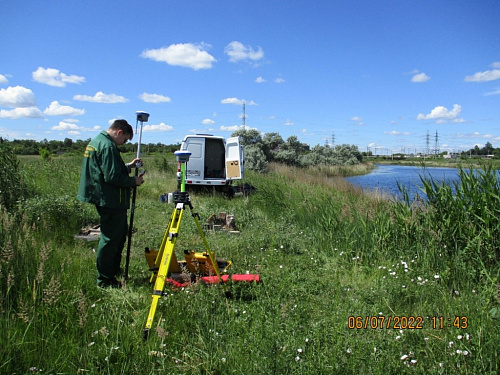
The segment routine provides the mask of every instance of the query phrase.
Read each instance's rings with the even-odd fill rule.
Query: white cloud
[[[489,70],[482,72],[478,72],[474,74],[471,76],[466,76],[464,80],[466,81],[464,82],[483,82],[495,80],[500,79],[500,69],[492,69],[494,70]],[[494,63],[495,66],[498,63]]]
[[[430,77],[426,75],[426,74],[422,72],[423,73],[416,74],[412,76],[411,82],[422,83],[420,82],[425,82],[431,79],[430,78]]]
[[[145,132],[158,132],[169,131],[173,131],[174,129],[171,125],[167,125],[163,123],[161,123],[157,125],[144,125],[143,130]]]
[[[80,121],[76,119],[68,118],[61,121],[65,122],[74,123],[79,123]]]
[[[280,77],[277,78],[273,81],[278,84],[283,83],[286,81],[282,78]]]
[[[39,67],[36,71],[32,73],[33,80],[37,82],[57,87],[65,87],[67,83],[75,84],[79,84],[85,82],[85,77],[74,75],[67,75],[63,73],[56,69]]]
[[[229,56],[229,61],[232,62],[246,61],[249,60],[254,62],[259,60],[264,57],[264,53],[261,47],[258,47],[256,51],[250,46],[244,46],[241,42],[235,41],[230,42],[225,48],[224,52]]]
[[[202,124],[207,125],[212,125],[216,122],[215,121],[207,118],[208,119],[203,119],[202,122]]]
[[[164,62],[173,66],[179,66],[191,68],[195,70],[212,68],[212,64],[217,60],[206,51],[210,46],[204,43],[198,44],[187,43],[185,44],[173,44],[167,47],[156,49],[144,50],[141,55],[141,57],[151,59],[155,61]]]
[[[144,102],[153,103],[157,103],[170,102],[171,100],[171,98],[169,97],[157,94],[154,94],[144,93],[140,95],[140,99],[144,101]]]
[[[233,132],[241,129],[244,127],[241,125],[234,125],[232,126],[220,126],[220,130],[223,131],[228,131]]]
[[[500,93],[500,88],[498,88],[493,91],[489,92],[483,95],[487,96],[494,95],[499,95]]]
[[[63,122],[65,121],[60,121],[59,124],[52,127],[52,130],[71,131],[76,131],[80,130],[80,127],[77,125],[73,123]]]
[[[378,149],[382,149],[387,147],[383,145],[378,145],[375,143],[369,143],[367,147],[375,150],[376,152]]]
[[[263,83],[267,81],[262,77],[260,76],[256,78],[255,81],[257,83]]]
[[[409,135],[412,133],[408,132],[401,132],[394,130],[390,132],[384,132],[384,134],[391,135],[399,136],[400,135]]]
[[[360,126],[364,125],[362,118],[358,116],[355,116],[350,119],[353,123],[353,125]]]
[[[436,123],[445,123],[449,122],[454,123],[460,123],[466,121],[462,118],[458,117],[462,109],[460,105],[454,103],[452,111],[447,108],[443,106],[436,106],[430,113],[426,115],[421,113],[417,116],[417,120],[436,120]]]
[[[50,116],[76,116],[85,114],[85,110],[81,109],[74,108],[70,106],[66,106],[62,105],[57,101],[54,101],[49,104],[51,105],[44,110],[44,114]]]
[[[500,62],[495,62],[491,64],[491,67],[494,68],[500,68]]]
[[[17,108],[10,110],[0,110],[0,118],[7,118],[11,119],[24,118],[39,118],[43,117],[43,113],[36,107],[32,106],[34,107],[23,107]]]
[[[75,95],[73,99],[78,101],[82,101],[100,103],[105,103],[109,104],[118,103],[125,103],[129,101],[129,100],[122,96],[120,96],[113,94],[106,94],[100,91],[93,96],[81,95]]]
[[[243,105],[243,104],[250,105],[258,105],[253,101],[249,101],[249,102],[243,99],[233,98],[227,98],[222,100],[221,99],[221,104],[226,104]]]
[[[283,125],[288,126],[290,126],[294,125],[294,122],[290,121],[292,120],[287,119]]]
[[[8,80],[4,75],[0,74],[0,84],[8,84]]]
[[[0,89],[0,106],[4,106],[14,108],[19,108],[34,107],[36,104],[35,97],[32,90],[26,88],[21,86],[17,86],[13,87],[9,87],[5,89]]]

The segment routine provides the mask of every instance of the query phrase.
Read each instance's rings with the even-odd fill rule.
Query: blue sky
[[[438,143],[440,151],[465,150],[489,142],[500,148],[500,0],[340,1],[275,1],[189,1],[113,1],[49,1],[6,0],[0,3],[0,45],[0,136],[7,139],[62,140],[66,138],[87,140],[106,128],[113,119],[126,118],[135,128],[137,110],[150,112],[150,118],[143,128],[142,143],[178,143],[189,133],[209,133],[226,137],[242,126],[243,103],[245,102],[246,126],[264,133],[277,132],[286,140],[291,134],[311,145],[331,143],[357,145],[361,151],[394,152],[422,152]]]

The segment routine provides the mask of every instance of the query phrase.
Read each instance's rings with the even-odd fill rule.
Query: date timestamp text
[[[467,329],[469,324],[467,316],[455,316],[451,317],[437,316],[428,317],[418,316],[386,316],[381,315],[377,316],[349,316],[347,320],[348,328],[353,329],[421,329],[425,328],[440,329],[448,328]]]

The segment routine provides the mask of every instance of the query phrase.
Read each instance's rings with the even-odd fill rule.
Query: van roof
[[[188,138],[209,138],[220,139],[224,139],[224,137],[219,136],[215,136],[211,134],[190,134],[185,136],[184,139],[185,140]]]

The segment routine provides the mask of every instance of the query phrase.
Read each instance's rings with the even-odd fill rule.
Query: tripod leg
[[[163,256],[164,251],[168,240],[170,231],[171,231],[172,224],[176,219],[177,221],[177,210],[174,209],[171,216],[165,232],[157,255],[152,273],[150,277],[150,284],[154,281],[160,266]]]
[[[143,334],[144,341],[148,338],[149,332],[152,326],[158,302],[164,291],[165,282],[173,259],[175,259],[174,249],[178,234],[184,209],[184,205],[180,202],[174,210],[172,217],[166,232],[157,259],[160,258],[159,254],[162,254],[158,272],[152,294],[152,302]]]

